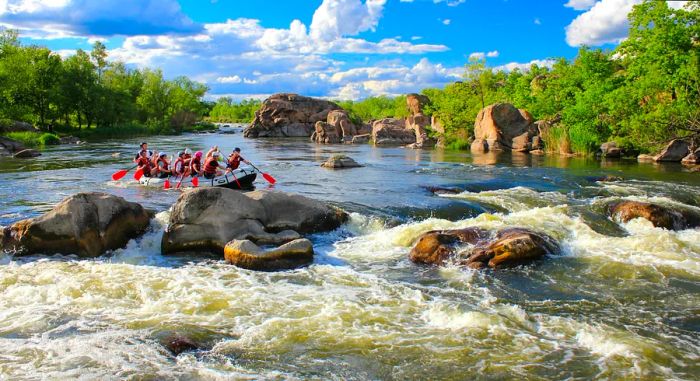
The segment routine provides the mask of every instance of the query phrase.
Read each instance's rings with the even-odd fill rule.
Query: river
[[[150,138],[151,147],[171,153],[183,147],[203,150],[217,143],[225,153],[239,145],[245,157],[278,179],[273,189],[301,194],[336,204],[351,213],[351,220],[338,231],[312,236],[317,255],[312,267],[286,272],[262,273],[238,269],[222,261],[161,256],[160,237],[178,191],[147,189],[128,181],[111,182],[110,174],[128,165],[140,140],[111,141],[46,149],[38,159],[0,161],[0,226],[40,214],[65,197],[81,191],[103,191],[121,196],[159,211],[148,233],[117,251],[93,260],[59,257],[0,255],[0,379],[440,379],[697,379],[700,373],[700,230],[666,231],[639,219],[618,225],[604,216],[605,203],[624,198],[700,209],[700,175],[677,165],[658,165],[551,156],[544,157],[510,154],[474,156],[468,153],[372,147],[368,145],[322,146],[295,140],[247,140],[240,135],[204,134]],[[438,268],[413,265],[406,257],[414,241],[425,230],[471,226],[491,228],[521,226],[547,233],[561,242],[563,253],[529,266],[497,271],[476,271],[455,266]],[[160,343],[171,334],[187,334],[206,344],[204,350],[172,356]],[[366,167],[335,172],[318,167],[328,156],[344,152]],[[432,195],[424,186],[458,187],[465,192],[449,196]],[[592,178],[609,174],[625,178],[620,182],[597,182]],[[270,188],[260,176],[256,183],[259,190]]]

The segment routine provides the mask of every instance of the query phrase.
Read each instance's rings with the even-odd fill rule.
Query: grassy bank
[[[56,145],[60,144],[60,140],[59,136],[50,133],[30,132],[10,132],[2,134],[2,135],[8,138],[22,143],[25,147],[38,148],[51,145]]]

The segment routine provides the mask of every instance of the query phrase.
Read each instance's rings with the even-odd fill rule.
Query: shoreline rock
[[[474,124],[474,139],[470,149],[475,152],[498,151],[498,150],[524,152],[541,149],[541,139],[534,139],[539,133],[532,117],[526,110],[517,108],[510,103],[497,103],[488,106],[479,111]]]
[[[326,121],[331,111],[342,111],[341,107],[332,102],[289,93],[282,93],[273,95],[266,99],[255,113],[254,119],[244,131],[244,136],[251,138],[276,137],[310,137],[314,131],[314,127],[317,122]]]

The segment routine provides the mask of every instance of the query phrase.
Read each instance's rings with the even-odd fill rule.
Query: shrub
[[[60,139],[57,135],[49,133],[43,133],[38,137],[38,141],[41,146],[52,145],[59,145],[60,143]]]
[[[27,147],[37,147],[42,145],[39,140],[40,134],[33,132],[10,132],[3,135],[8,138],[17,141],[21,143]]]

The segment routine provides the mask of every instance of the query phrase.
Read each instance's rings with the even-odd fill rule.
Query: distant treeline
[[[664,1],[647,1],[636,6],[629,16],[630,24],[629,37],[610,52],[582,47],[574,60],[558,59],[551,68],[533,66],[527,71],[495,72],[485,67],[484,61],[471,61],[466,67],[463,81],[452,83],[441,89],[426,89],[421,92],[432,100],[426,112],[439,118],[445,127],[448,141],[454,147],[467,148],[478,110],[495,102],[509,102],[528,111],[538,120],[550,120],[551,127],[543,134],[549,150],[589,153],[596,150],[603,142],[613,140],[629,151],[650,151],[672,138],[683,137],[700,144],[700,2],[688,2],[683,9],[673,10]],[[407,114],[405,98],[374,97],[358,102],[338,102],[353,115],[366,120],[391,116],[402,117]]]
[[[116,136],[131,134],[164,133],[177,133],[199,121],[208,109],[202,99],[208,89],[205,85],[183,77],[165,80],[161,71],[146,69],[142,70],[127,68],[122,62],[108,62],[106,46],[96,41],[90,53],[79,49],[73,56],[65,58],[45,47],[21,44],[15,31],[5,30],[0,33],[0,118],[30,122],[48,132],[58,131],[78,134],[88,132],[99,135]]]
[[[221,97],[212,105],[210,105],[209,120],[213,122],[224,122],[247,123],[253,120],[255,111],[260,107],[262,101],[254,99],[247,99],[237,103],[228,97]]]

